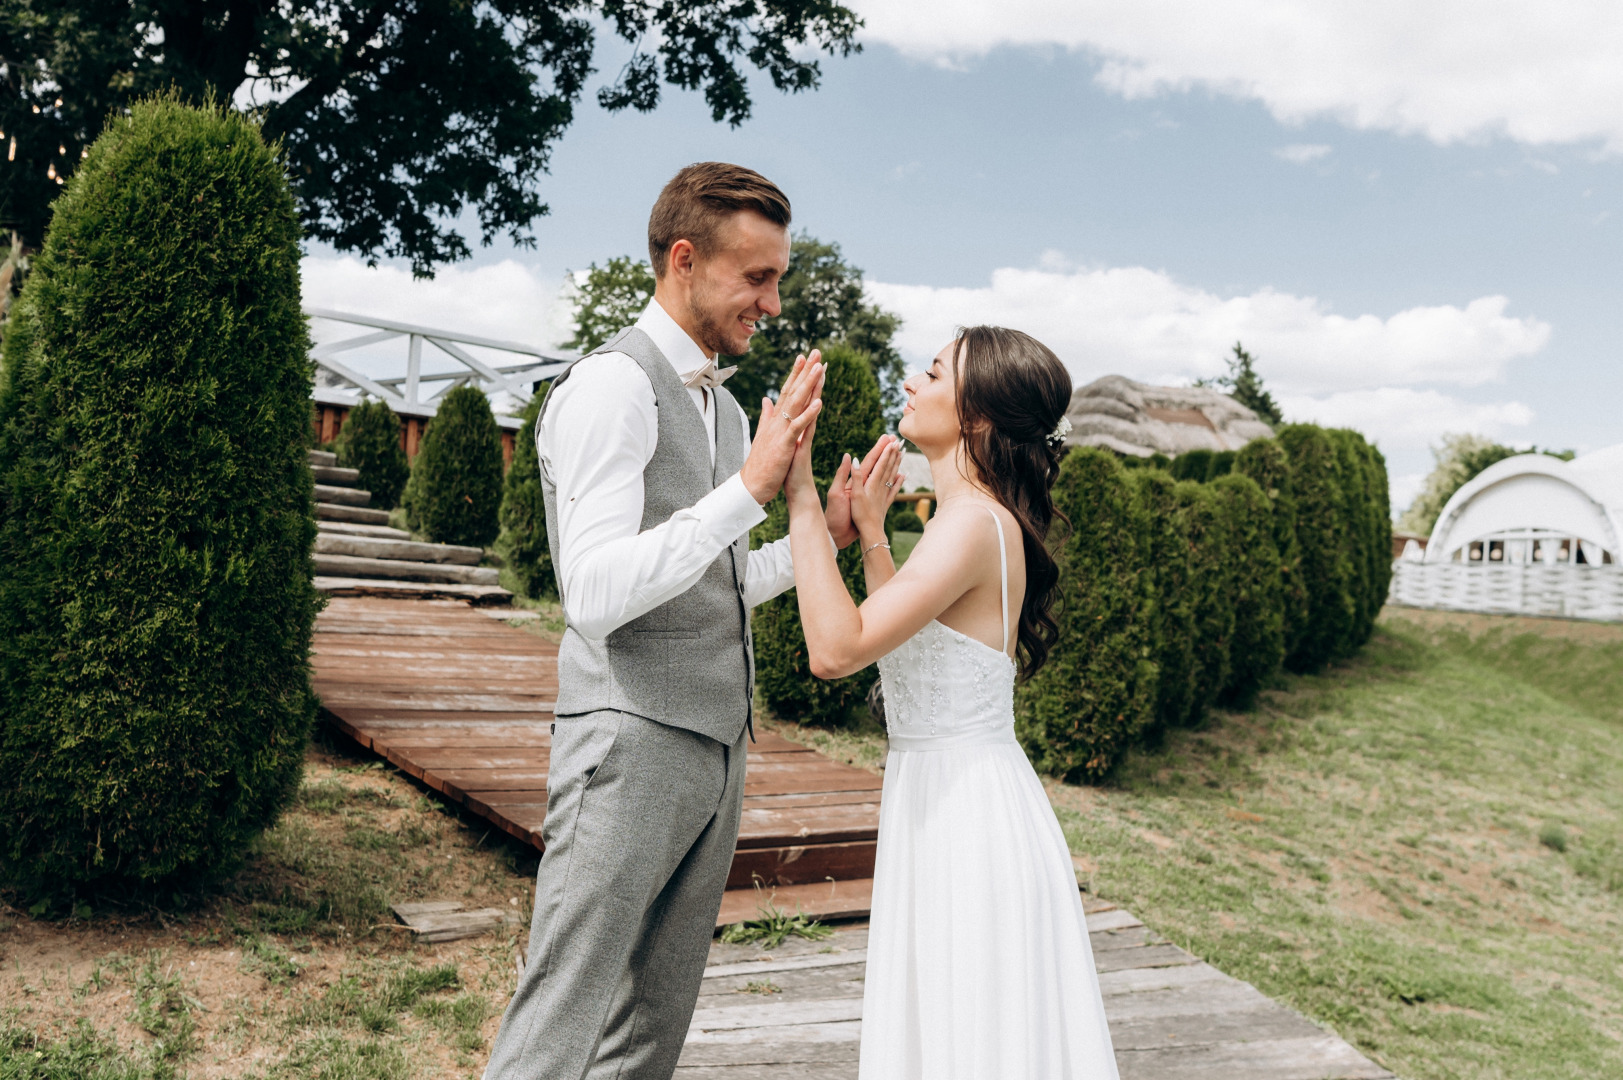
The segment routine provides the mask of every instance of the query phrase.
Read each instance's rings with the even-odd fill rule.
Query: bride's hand
[[[811,465],[811,454],[816,428],[815,419],[801,437],[784,482],[784,493],[791,513],[814,507],[820,515],[823,511]]]
[[[886,514],[900,491],[901,443],[896,437],[888,434],[882,436],[862,462],[853,466],[849,488],[852,521],[864,537],[883,539]]]

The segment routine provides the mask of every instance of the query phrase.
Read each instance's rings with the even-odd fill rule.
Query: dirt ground
[[[44,1061],[87,1022],[102,1039],[96,1054],[132,1071],[110,1075],[207,1078],[318,1076],[331,1080],[477,1076],[516,977],[516,951],[529,922],[536,854],[457,812],[353,747],[312,746],[298,803],[261,842],[244,870],[223,892],[195,910],[93,910],[88,918],[34,919],[11,907],[0,909],[0,1024],[17,1044],[23,1031],[44,1045],[33,1052]],[[387,910],[391,902],[428,899],[461,901],[469,909],[498,907],[512,914],[508,930],[454,942],[419,946]],[[17,1048],[0,1041],[0,1075]]]

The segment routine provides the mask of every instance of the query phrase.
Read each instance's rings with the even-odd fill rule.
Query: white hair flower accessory
[[[1067,416],[1062,415],[1052,432],[1046,437],[1048,442],[1057,444],[1062,442],[1072,432],[1072,424]]]

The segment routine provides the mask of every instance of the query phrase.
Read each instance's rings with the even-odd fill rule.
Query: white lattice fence
[[[1388,602],[1403,606],[1492,613],[1563,617],[1602,621],[1623,621],[1623,568],[1612,566],[1530,564],[1512,565],[1469,565],[1457,563],[1426,563],[1400,560],[1394,563]]]

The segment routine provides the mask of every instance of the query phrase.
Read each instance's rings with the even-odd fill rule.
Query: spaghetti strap
[[[1009,606],[1006,543],[1001,520],[993,509],[989,505],[986,510],[993,517],[998,539],[1000,554],[1001,595],[1002,617],[1002,637],[1000,641],[1000,651],[1007,655],[1009,631]]]

